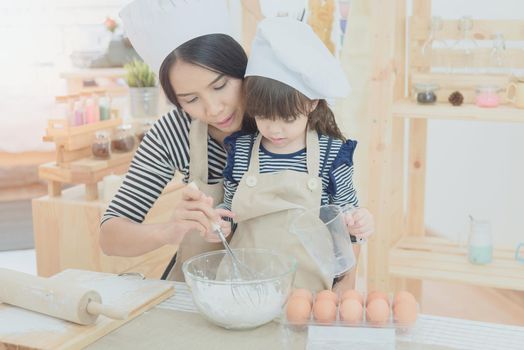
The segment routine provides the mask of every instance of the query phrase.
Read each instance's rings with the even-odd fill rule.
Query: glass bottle
[[[453,46],[453,55],[454,59],[453,70],[454,73],[465,73],[469,74],[477,72],[475,55],[478,54],[478,44],[471,36],[471,30],[473,27],[473,21],[471,16],[464,16],[459,21],[458,28],[461,32],[461,39],[456,42]]]
[[[82,94],[82,95],[84,99],[84,119],[86,124],[94,123],[97,121],[95,120],[96,116],[95,109],[97,108],[95,104],[95,102],[91,94],[87,93]]]
[[[471,263],[476,264],[487,264],[491,262],[493,249],[491,229],[491,225],[489,221],[479,220],[475,219],[470,215],[470,231],[468,243],[468,258]]]
[[[425,58],[427,62],[430,62],[431,70],[433,72],[439,72],[448,73],[451,71],[449,61],[443,51],[449,47],[445,41],[438,38],[438,33],[442,30],[443,26],[443,22],[441,17],[437,16],[433,16],[431,20],[429,37],[424,43],[421,48],[421,55]]]
[[[102,121],[107,120],[111,119],[110,118],[111,100],[106,91],[99,93],[98,102],[99,108],[99,112],[100,120]]]
[[[499,74],[509,74],[509,68],[507,67],[506,52],[506,46],[505,39],[503,33],[497,32],[493,37],[493,45],[492,49],[490,53],[490,73]]]
[[[110,149],[111,148],[110,141],[110,133],[107,131],[99,131],[95,133],[95,134],[91,149],[93,156],[97,159],[109,159],[111,154]]]
[[[113,139],[112,138],[111,146],[112,150],[116,152],[128,152],[133,150],[135,145],[135,137],[132,131],[132,125],[128,124],[122,124],[116,128]]]
[[[69,96],[74,100],[73,104],[74,124],[76,126],[82,125],[85,123],[84,112],[84,102],[81,96],[75,95],[73,95]]]

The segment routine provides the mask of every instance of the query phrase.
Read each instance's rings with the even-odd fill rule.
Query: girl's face
[[[169,78],[180,106],[193,118],[204,122],[220,131],[228,134],[237,131],[241,128],[243,113],[241,99],[241,94],[242,80],[230,77],[181,60],[179,60],[170,70]]]
[[[263,137],[262,143],[267,150],[274,153],[286,154],[298,151],[304,148],[306,144],[306,134],[308,118],[303,114],[293,121],[287,121],[280,119],[274,120],[256,117],[256,121],[257,127]]]

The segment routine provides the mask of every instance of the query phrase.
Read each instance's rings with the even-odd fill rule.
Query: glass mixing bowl
[[[279,316],[291,290],[297,266],[296,258],[272,250],[243,248],[245,249],[232,249],[238,259],[252,271],[254,279],[240,279],[234,270],[230,259],[225,250],[215,251],[199,255],[186,260],[182,267],[186,282],[190,288],[194,302],[198,310],[210,321],[222,327],[229,329],[243,329],[254,328],[267,323]]]

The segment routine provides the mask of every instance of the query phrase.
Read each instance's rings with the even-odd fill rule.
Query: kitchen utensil
[[[344,213],[343,209],[336,205],[324,205],[319,207],[302,212],[292,221],[291,228],[291,233],[296,234],[305,248],[325,275],[330,278],[341,276],[355,265],[355,258],[350,237],[343,217]]]
[[[0,302],[16,306],[80,324],[85,325],[94,324],[100,314],[115,319],[125,319],[127,316],[127,312],[107,305],[102,304],[101,296],[98,292],[68,284],[58,282],[48,279],[24,273],[3,268],[0,268],[0,279],[2,282],[0,289]]]
[[[186,283],[189,285],[195,305],[202,314],[212,322],[220,326],[231,329],[240,329],[253,328],[269,322],[280,315],[292,286],[297,266],[296,258],[272,250],[249,248],[233,249],[234,255],[238,258],[242,265],[248,266],[252,271],[257,271],[257,280],[233,280],[228,272],[223,273],[223,262],[229,253],[225,250],[209,252],[191,258],[185,261],[182,267]],[[239,290],[243,293],[235,293]],[[260,293],[261,289],[265,293]]]

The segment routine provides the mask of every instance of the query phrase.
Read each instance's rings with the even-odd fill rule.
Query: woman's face
[[[169,76],[172,87],[176,94],[177,99],[180,105],[192,118],[197,119],[225,133],[231,133],[241,129],[243,114],[241,99],[242,80],[230,77],[181,60],[180,60],[171,68]]]

